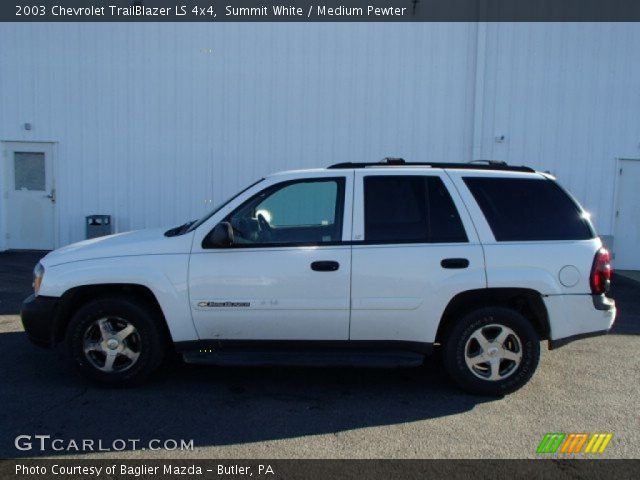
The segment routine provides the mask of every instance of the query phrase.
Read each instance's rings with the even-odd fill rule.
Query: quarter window
[[[466,234],[457,210],[445,185],[439,177],[431,176],[368,176],[364,178],[365,214],[365,242],[371,243],[455,243],[468,241]]]
[[[573,199],[554,181],[543,179],[472,177],[466,177],[464,181],[476,200],[489,224],[497,241],[576,240],[593,238],[594,234],[588,221],[584,218],[580,209]]]

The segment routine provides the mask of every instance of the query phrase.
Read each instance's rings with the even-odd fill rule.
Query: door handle
[[[335,261],[316,261],[311,263],[311,269],[315,271],[337,271],[339,268],[339,263]]]
[[[469,260],[465,258],[446,258],[441,261],[441,267],[448,269],[463,269],[469,267]]]

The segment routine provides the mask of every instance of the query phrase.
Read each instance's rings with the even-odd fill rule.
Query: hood
[[[51,252],[42,259],[41,263],[46,267],[72,262],[102,258],[145,255],[150,254],[186,254],[190,252],[193,236],[193,232],[173,237],[164,237],[165,228],[159,228],[127,232],[86,240],[66,246]]]

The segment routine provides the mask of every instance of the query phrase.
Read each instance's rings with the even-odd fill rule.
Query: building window
[[[45,191],[45,154],[41,152],[14,152],[14,180],[15,190],[41,191]]]

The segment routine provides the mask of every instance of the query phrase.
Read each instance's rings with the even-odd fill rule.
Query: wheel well
[[[146,286],[135,284],[103,284],[99,285],[88,285],[76,287],[69,290],[62,295],[56,314],[54,332],[54,343],[60,343],[64,338],[68,324],[77,310],[90,301],[99,297],[110,296],[125,296],[141,302],[162,321],[160,323],[165,337],[169,342],[171,338],[164,314],[153,292]]]
[[[487,288],[462,292],[453,297],[447,306],[442,316],[436,336],[436,343],[441,343],[447,331],[459,318],[468,313],[479,308],[493,306],[501,306],[516,310],[532,323],[541,340],[547,340],[550,332],[548,314],[540,293],[534,290],[519,288]]]

